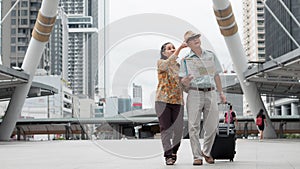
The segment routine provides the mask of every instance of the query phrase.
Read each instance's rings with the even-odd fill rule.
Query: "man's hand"
[[[220,98],[222,103],[226,103],[227,101],[226,102],[226,97],[223,92],[220,92]]]
[[[193,76],[191,75],[187,75],[189,76],[186,76],[181,79],[181,83],[186,87],[189,87],[191,80],[192,82]]]

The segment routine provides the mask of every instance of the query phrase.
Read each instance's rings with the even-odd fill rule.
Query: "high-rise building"
[[[100,10],[99,7],[100,2],[97,0],[91,0],[89,6],[91,9],[88,14],[90,16],[92,16],[93,20],[93,28],[97,28],[98,30],[98,32],[96,33],[91,34],[90,38],[91,42],[90,45],[91,45],[90,49],[91,49],[89,53],[90,53],[90,59],[91,61],[89,63],[89,73],[88,75],[91,80],[91,83],[89,83],[89,88],[91,89],[89,93],[90,96],[94,95],[94,100],[97,101],[98,99],[99,93],[98,89],[99,81],[98,83],[99,77],[98,69],[99,71],[99,57],[98,52],[100,49],[98,41],[99,28],[98,19],[98,11]],[[103,97],[102,95],[101,99]],[[100,0],[102,1],[104,0]]]
[[[69,27],[69,31],[73,31],[69,33],[69,38],[68,65],[68,80],[71,84],[71,88],[73,89],[75,95],[88,95],[88,55],[88,35],[87,35],[81,31],[80,27],[87,27],[91,26],[92,22],[92,18],[90,17],[78,16],[69,16],[68,21]]]
[[[252,62],[256,62],[265,61],[265,35],[264,14],[265,10],[264,7],[263,0],[243,0],[243,44],[246,56],[248,61]],[[252,115],[253,112],[250,111],[250,108],[246,99],[244,95],[243,100],[243,114],[247,116],[248,115]]]
[[[265,31],[264,26],[265,28],[264,21],[264,7],[263,0],[243,0],[243,21],[244,19],[243,26],[243,44],[247,58],[250,61],[257,61],[264,60],[265,58]]]
[[[105,103],[104,117],[112,117],[118,115],[118,97],[114,96],[112,97],[110,97],[106,98]]]
[[[2,49],[3,62],[5,66],[11,67],[16,66],[21,67],[22,63],[28,47],[31,36],[32,30],[36,21],[37,15],[39,10],[41,6],[42,0],[23,0],[21,1],[3,1],[3,6],[2,15],[6,15],[9,11],[9,9],[13,8],[11,12],[5,19],[3,23],[2,30],[3,33],[2,36],[5,43],[1,43]],[[57,19],[54,26],[48,43],[47,43],[39,65],[38,64],[38,69],[45,69],[47,72],[47,74],[56,75],[62,75],[62,78],[67,79],[67,66],[68,36],[68,32],[67,17],[61,8],[58,11]]]
[[[0,64],[2,64],[2,56],[1,58],[2,53],[1,55],[2,49],[1,50],[2,46],[1,48],[2,43],[2,30],[1,32],[2,28],[1,24],[3,23],[0,23],[0,24]],[[1,9],[2,11],[2,0],[0,0],[0,17],[2,20],[2,14]]]
[[[50,38],[50,62],[45,61],[48,63],[48,70],[51,75],[61,75],[62,78],[65,82],[68,78],[68,27],[68,22],[66,13],[64,12],[62,8],[59,8],[57,18],[52,32]]]
[[[118,98],[118,112],[119,114],[122,113],[126,112],[131,111],[131,99],[129,98]]]
[[[95,88],[96,70],[91,70],[96,68],[97,62],[97,55],[92,55],[92,41],[91,37],[93,33],[97,32],[97,29],[93,28],[93,17],[88,15],[92,13],[90,8],[97,8],[97,6],[92,4],[97,2],[94,0],[76,0],[78,1],[70,0],[61,0],[60,5],[68,16],[69,35],[69,39],[68,64],[68,81],[75,95],[84,95],[90,98],[94,98]]]
[[[270,60],[270,55],[272,58],[276,58],[293,50],[298,48],[276,20],[267,9],[266,12],[265,19],[266,27],[266,60]],[[266,3],[271,10],[285,28],[298,43],[300,43],[300,29],[284,7],[279,1],[266,1]],[[300,1],[290,0],[284,0],[283,3],[290,11],[299,22],[300,18],[300,14],[299,12],[300,6]]]
[[[17,4],[2,24],[2,40],[1,44],[2,48],[2,59],[3,65],[10,67],[21,67],[22,64],[31,38],[31,34],[36,20],[39,9],[40,9],[42,0],[25,0],[19,1],[14,0],[10,1],[2,1],[2,15],[7,14],[13,5],[17,2]],[[43,69],[48,65],[45,61],[49,61],[50,55],[49,44],[47,44],[42,55],[40,63],[37,67]]]
[[[295,20],[293,20],[293,16],[299,23],[300,17],[300,12],[299,14],[300,5],[300,1],[290,0],[277,1],[273,1],[269,0],[270,1],[266,1],[266,4],[271,11],[266,10],[265,15],[265,24],[266,40],[266,60],[270,60],[281,56],[293,50],[298,48],[296,44],[293,42],[292,38],[299,44],[300,44],[300,29],[297,25]],[[267,100],[270,106],[270,110],[272,110],[272,114],[277,115],[299,115],[300,109],[299,104],[299,99],[294,99],[273,97],[269,97]],[[277,22],[272,14],[278,19],[280,23]],[[286,31],[293,37],[293,38],[289,37]],[[281,25],[282,25],[286,30],[285,32]],[[278,77],[278,81],[281,78],[285,77]],[[288,11],[290,11],[292,15],[290,15]]]
[[[98,3],[98,8],[97,12],[98,16],[96,17],[98,22],[97,21],[98,29],[98,44],[97,44],[99,60],[98,63],[98,72],[97,89],[96,96],[97,94],[100,98],[104,97],[102,98],[110,97],[111,95],[110,90],[111,92],[110,85],[110,76],[108,72],[110,72],[109,69],[109,40],[110,42],[109,35],[109,27],[108,29],[110,22],[109,20],[110,16],[110,0],[102,0],[100,1],[96,0]]]
[[[134,82],[133,84],[133,102],[132,106],[133,108],[131,109],[135,110],[138,109],[142,109],[142,86],[138,85],[137,86]]]
[[[57,19],[50,36],[49,43],[47,43],[39,64],[37,69],[45,69],[47,74],[56,75],[61,75],[62,80],[72,89],[74,95],[82,96],[86,96],[89,98],[94,98],[95,82],[98,61],[97,50],[96,46],[91,46],[92,42],[91,37],[98,30],[93,27],[93,17],[88,15],[91,14],[91,9],[95,10],[98,8],[96,0],[61,0],[59,6]],[[3,64],[9,67],[16,66],[21,67],[25,55],[31,38],[31,33],[37,18],[38,12],[41,6],[42,0],[23,0],[19,1],[13,0],[11,1],[2,1],[2,15],[8,13],[9,9],[14,6],[14,8],[2,24],[2,42],[0,46],[2,47],[2,58]]]

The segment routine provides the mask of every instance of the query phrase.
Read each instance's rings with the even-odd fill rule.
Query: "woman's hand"
[[[184,42],[178,47],[181,49],[186,48],[187,47],[187,43],[185,42]]]
[[[182,49],[187,47],[187,43],[185,42],[183,42],[177,49],[174,53],[174,55],[178,56],[181,50]]]

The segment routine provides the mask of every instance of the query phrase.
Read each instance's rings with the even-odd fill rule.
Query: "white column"
[[[288,114],[287,110],[287,106],[283,105],[281,107],[281,113],[282,111],[281,115],[283,116],[287,116]]]
[[[291,103],[291,114],[292,116],[299,115],[298,108],[298,104],[294,103]]]
[[[10,136],[13,131],[19,116],[21,115],[22,108],[23,106],[31,85],[33,77],[35,73],[41,57],[44,50],[45,44],[48,42],[51,31],[56,19],[58,4],[58,0],[44,0],[42,3],[35,26],[33,30],[31,39],[26,53],[24,59],[22,66],[23,71],[30,75],[28,83],[24,85],[16,87],[11,99],[6,113],[1,124],[0,129],[0,140],[5,140],[3,141],[9,140]]]
[[[99,77],[98,75],[99,81],[100,93],[99,93],[101,98],[108,98],[110,95],[110,87],[109,89],[110,83],[110,78],[109,71],[110,73],[109,66],[109,56],[108,58],[109,52],[108,53],[109,43],[109,30],[107,29],[109,24],[109,13],[110,13],[109,9],[110,1],[108,0],[102,0],[100,1],[99,1],[98,22],[98,43],[99,47],[98,54],[98,58],[99,62],[98,71]]]
[[[281,115],[281,109],[277,108],[275,108],[275,115]]]
[[[224,37],[226,44],[235,67],[240,84],[247,101],[248,101],[251,110],[255,117],[261,108],[267,111],[263,103],[255,83],[251,82],[246,82],[243,74],[248,68],[246,56],[238,33],[238,29],[231,6],[230,2],[227,0],[213,0],[214,10],[221,32]],[[268,125],[265,130],[265,138],[276,138],[277,136],[273,125]],[[267,113],[266,114],[268,124],[272,124],[271,123],[270,119]]]

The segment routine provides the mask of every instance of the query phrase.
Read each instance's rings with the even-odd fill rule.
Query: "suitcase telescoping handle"
[[[228,102],[223,102],[225,103],[218,103],[218,105],[226,105],[230,106],[232,104]]]
[[[230,113],[229,110],[231,104],[228,102],[224,102],[226,103],[219,103],[217,104],[222,106],[223,113],[224,115],[227,110],[227,113]],[[227,120],[224,121],[227,121],[226,126],[226,136],[229,136],[230,130],[230,116],[232,116],[228,114],[227,116]],[[219,126],[217,132],[218,136],[220,134],[219,131]],[[226,119],[226,116],[225,117]]]

